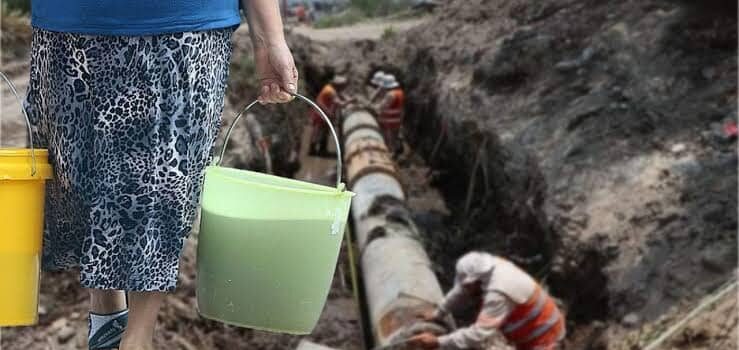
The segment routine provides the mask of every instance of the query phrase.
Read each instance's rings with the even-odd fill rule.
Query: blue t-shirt
[[[32,26],[51,31],[101,35],[152,35],[165,33],[195,31],[223,28],[238,25],[240,21],[239,0],[32,0]]]

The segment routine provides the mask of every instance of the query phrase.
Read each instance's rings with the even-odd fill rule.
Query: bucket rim
[[[15,148],[9,147],[0,148],[0,157],[29,157],[34,153],[38,156],[48,156],[48,149],[44,149],[36,148],[32,149],[28,148],[21,148],[19,147]]]
[[[299,180],[288,178],[247,170],[211,165],[206,168],[206,172],[236,183],[246,184],[269,189],[314,195],[347,197],[351,198],[356,194],[346,189],[341,189],[323,185],[316,184]],[[231,176],[222,170],[246,173],[260,177],[266,177],[277,178],[283,181],[305,184],[309,184],[321,189],[307,189],[288,187],[262,183]],[[345,184],[341,183],[342,187]]]

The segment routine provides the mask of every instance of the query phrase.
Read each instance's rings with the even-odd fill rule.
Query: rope
[[[686,323],[692,319],[706,308],[714,303],[737,286],[737,281],[735,280],[723,288],[703,299],[704,300],[686,316],[666,331],[657,339],[644,348],[644,350],[655,350],[666,340],[685,326]]]

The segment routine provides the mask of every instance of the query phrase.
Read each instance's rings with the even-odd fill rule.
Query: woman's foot
[[[128,322],[128,310],[123,310],[118,312],[109,314],[100,314],[90,313],[88,327],[88,346],[90,350],[117,349],[119,346]]]
[[[117,349],[128,323],[128,312],[126,303],[125,292],[116,290],[105,290],[91,289],[90,294],[91,299],[89,320],[88,327],[88,345],[90,350],[113,349]]]

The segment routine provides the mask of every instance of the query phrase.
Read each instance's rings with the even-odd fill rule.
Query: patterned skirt
[[[184,241],[191,230],[199,200],[204,169],[209,161],[220,123],[231,51],[232,28],[199,32],[176,33],[151,36],[97,36],[52,32],[35,28],[32,39],[30,85],[25,103],[41,146],[48,147],[56,178],[48,184],[43,255],[44,269],[51,270],[79,267],[82,286],[89,288],[135,291],[172,291],[176,286],[180,256]]]

